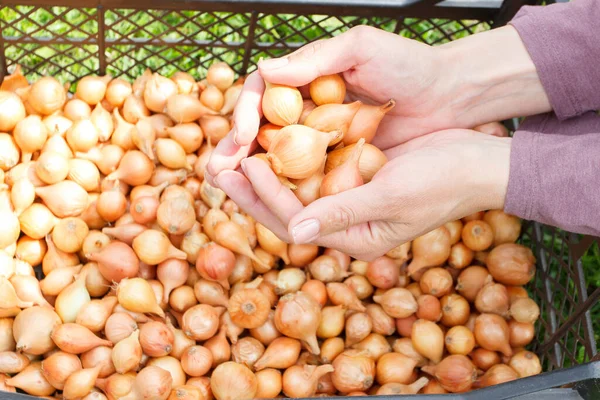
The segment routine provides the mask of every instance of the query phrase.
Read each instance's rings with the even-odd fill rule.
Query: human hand
[[[427,133],[450,128],[472,128],[478,125],[517,116],[524,116],[550,111],[550,104],[537,75],[535,67],[516,30],[509,26],[478,34],[437,47],[433,47],[370,27],[359,26],[331,39],[314,42],[283,58],[267,60],[259,64],[259,70],[248,77],[234,113],[234,130],[216,146],[207,168],[207,180],[216,186],[214,179],[221,171],[234,169],[256,146],[255,141],[261,117],[261,102],[265,79],[270,82],[302,87],[321,75],[341,73],[346,82],[349,100],[360,100],[366,103],[381,104],[393,98],[397,104],[384,118],[372,143],[383,150],[388,149]]]
[[[374,259],[400,244],[413,239],[445,223],[482,210],[503,208],[508,181],[511,139],[486,135],[470,130],[455,129],[438,132],[418,138],[386,151],[390,160],[369,183],[351,190],[319,199],[304,208],[290,190],[283,186],[265,162],[250,157],[241,163],[244,174],[230,170],[223,171],[217,178],[218,185],[243,209],[285,241],[297,243],[311,243],[339,250],[355,258],[367,261]]]
[[[359,26],[331,39],[313,42],[286,57],[259,62],[258,70],[247,78],[234,113],[234,129],[215,149],[207,168],[209,183],[221,170],[237,168],[241,159],[252,151],[262,115],[261,101],[264,90],[264,80],[274,83],[302,87],[320,76],[341,73],[346,83],[348,101],[358,100],[368,104],[384,104],[393,98],[397,105],[388,113],[381,123],[373,143],[382,148],[392,147],[425,132],[430,132],[438,126],[434,122],[444,111],[442,94],[449,80],[444,77],[442,64],[430,46],[381,30],[365,26]]]

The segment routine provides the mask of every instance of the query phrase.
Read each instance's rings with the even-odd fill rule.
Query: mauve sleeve
[[[562,121],[553,114],[544,114],[528,118],[512,138],[509,181],[505,204],[505,211],[525,219],[537,221],[573,232],[600,236],[600,156],[600,116],[593,112],[589,112],[579,117]]]
[[[600,109],[600,29],[600,0],[575,0],[568,3],[559,3],[543,7],[529,6],[523,7],[510,23],[517,30],[535,65],[541,81],[556,115],[561,119],[581,115],[587,111]]]

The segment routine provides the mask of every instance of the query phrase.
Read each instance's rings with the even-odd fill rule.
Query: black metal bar
[[[551,345],[544,346],[551,341],[554,346],[554,363],[556,367],[562,366],[563,359],[562,356],[562,351],[559,345],[551,340],[556,338],[557,322],[556,311],[553,306],[553,295],[554,293],[548,275],[549,267],[546,259],[543,241],[543,232],[540,224],[534,221],[533,226],[533,239],[537,248],[538,268],[538,279],[543,279],[543,284],[545,297],[544,301],[547,306],[550,319],[550,324],[551,332],[546,332],[547,340],[535,349],[538,354],[548,350]],[[538,267],[542,267],[540,272]]]
[[[241,74],[245,75],[247,72],[249,64],[254,43],[255,36],[255,32],[259,13],[256,11],[252,11],[249,25],[248,30],[248,36],[246,39],[244,50],[244,55],[242,67],[240,73]]]
[[[106,75],[106,63],[105,40],[106,40],[105,33],[105,8],[100,4],[97,8],[98,37],[98,47],[99,69],[99,75]]]
[[[600,288],[596,288],[592,294],[588,297],[586,301],[582,303],[556,331],[551,339],[540,346],[538,349],[539,352],[544,352],[548,350],[550,346],[554,345],[579,318],[590,308],[600,300]]]
[[[537,0],[504,0],[500,9],[493,20],[492,25],[493,27],[502,26],[508,23],[516,14],[522,6],[527,5],[532,5],[536,4]]]
[[[571,252],[570,252],[571,261],[575,263],[574,268],[576,279],[576,286],[579,297],[579,303],[584,302],[584,304],[578,304],[577,311],[581,310],[584,311],[583,318],[584,345],[586,351],[587,357],[591,359],[596,353],[595,340],[591,340],[594,336],[593,326],[591,318],[590,308],[594,305],[589,303],[588,308],[584,308],[588,296],[581,256],[577,256]],[[578,235],[571,233],[570,238],[573,242],[578,239]]]
[[[4,21],[0,19],[0,82],[3,80],[4,76],[8,74],[7,67],[5,52],[6,51],[3,36],[3,27]]]

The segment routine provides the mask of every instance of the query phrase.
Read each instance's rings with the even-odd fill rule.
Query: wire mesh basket
[[[0,80],[16,64],[20,64],[25,75],[33,79],[45,75],[52,75],[64,81],[73,81],[90,74],[109,74],[132,80],[147,68],[167,76],[178,70],[189,72],[197,78],[203,77],[208,66],[218,60],[227,62],[240,74],[251,72],[260,58],[276,57],[293,51],[310,41],[330,37],[357,25],[366,24],[434,45],[450,41],[504,24],[525,4],[535,2],[524,0],[355,0],[209,0],[176,1],[146,0],[1,0],[0,5]],[[597,304],[600,293],[594,276],[585,276],[583,264],[600,265],[599,249],[595,238],[573,234],[529,221],[524,227],[521,242],[533,249],[538,261],[537,276],[529,289],[543,312],[531,350],[538,353],[546,371],[563,370],[461,395],[447,396],[443,398],[510,398],[543,389],[600,376],[598,364],[565,369],[592,360],[597,351],[595,333],[600,331],[592,315],[600,310]],[[530,398],[571,398],[573,390],[554,389]],[[2,399],[22,398],[18,395],[0,393]],[[589,393],[589,387],[576,393]],[[594,285],[588,285],[586,278],[593,280]],[[433,396],[415,396],[424,399]]]

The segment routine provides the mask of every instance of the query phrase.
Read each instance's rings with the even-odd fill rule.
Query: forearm
[[[590,112],[583,116],[563,122],[549,114],[532,118],[517,131],[512,140],[509,182],[504,208],[507,212],[524,218],[541,222],[578,233],[600,235],[600,180],[598,154],[600,150],[600,117]]]
[[[533,62],[518,33],[513,27],[508,26],[475,35],[439,47],[444,64],[449,66],[446,71],[447,77],[451,82],[448,86],[447,103],[451,113],[455,116],[457,122],[461,127],[470,128],[483,123],[507,119],[512,117],[533,115],[550,111],[551,106]]]

